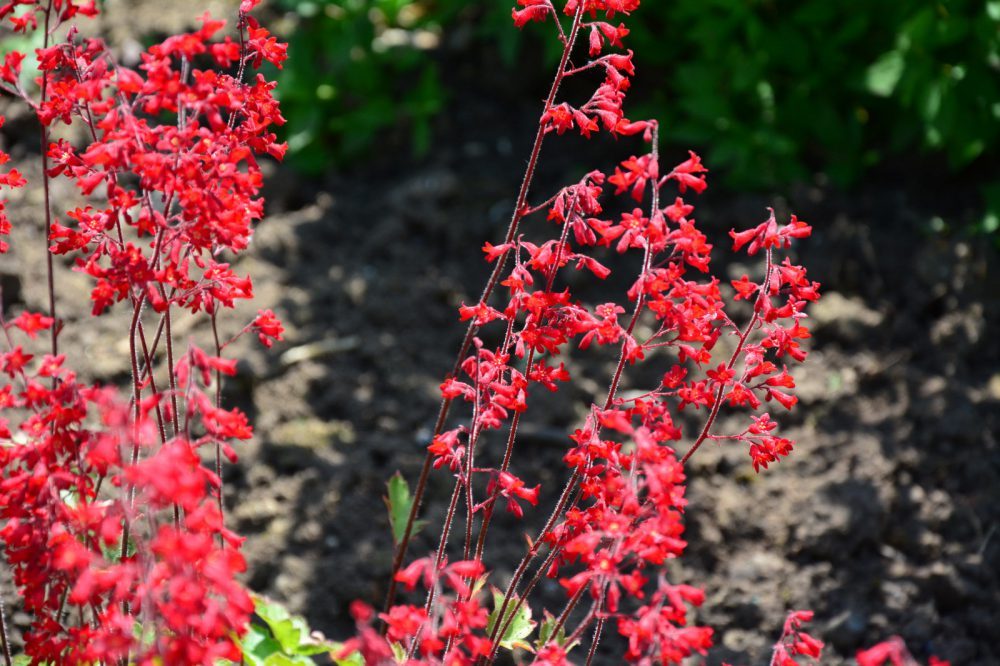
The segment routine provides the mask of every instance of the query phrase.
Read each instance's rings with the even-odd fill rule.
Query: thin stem
[[[569,636],[568,641],[571,643],[580,638],[586,629],[597,615],[603,606],[607,590],[607,583],[602,581],[601,588],[601,592],[598,598],[594,599],[589,610],[578,626]]]
[[[50,181],[48,161],[48,128],[40,119],[40,142],[42,165],[43,193],[45,214],[45,233],[47,281],[49,308],[49,315],[53,320],[51,339],[51,352],[53,356],[58,356],[58,336],[61,326],[57,316],[54,277],[54,260],[52,252],[48,251],[48,246],[52,223],[50,185]],[[48,49],[50,36],[50,20],[53,0],[49,0],[45,12],[44,20],[43,49]],[[40,105],[45,103],[47,97],[49,76],[47,71],[42,74]],[[54,387],[57,381],[53,376],[52,381]]]
[[[221,442],[216,438],[215,445],[215,471],[218,478],[219,487],[218,490],[218,507],[220,518],[224,522],[223,483],[223,471],[221,453]],[[222,351],[221,346],[217,323],[217,313],[214,309],[211,316],[212,329],[216,351],[216,356],[221,356]],[[215,374],[215,406],[218,410],[221,406],[221,399],[222,377],[221,371],[217,368]],[[225,543],[221,531],[219,537],[220,547],[224,547]]]
[[[65,608],[68,598],[70,591],[70,587],[67,585],[63,591],[60,599],[60,603],[56,615],[56,623],[62,624],[64,618],[65,612]]]
[[[395,577],[402,565],[412,536],[413,527],[420,510],[434,456],[428,451],[413,496],[413,503],[393,564],[385,605],[386,611],[391,607],[395,599],[397,584]],[[525,211],[527,196],[533,180],[545,134],[545,127],[540,121],[504,241],[508,245],[515,238]],[[564,77],[564,71],[579,32],[584,3],[580,3],[574,16],[571,32],[565,43],[560,62],[545,102],[543,112],[549,110],[552,106]],[[509,247],[498,259],[478,302],[487,301],[498,283],[509,254]],[[478,329],[473,319],[467,330],[456,360],[454,377]],[[452,399],[443,399],[432,438],[442,431]]]
[[[570,225],[578,203],[580,189],[586,183],[586,179],[578,184],[574,191],[574,195],[565,217],[559,243],[554,261],[547,277],[545,291],[550,292],[554,283],[568,235]],[[477,541],[476,559],[481,560],[485,545],[485,539],[500,492],[499,484],[494,490],[489,502],[485,509],[482,523]],[[501,473],[506,472],[509,466],[520,421],[520,412],[515,412],[511,423],[500,471]],[[534,360],[535,348],[530,348],[525,366],[526,372],[530,372]],[[508,339],[512,328],[508,326]],[[552,201],[559,195],[555,195],[548,202]]]
[[[134,422],[133,426],[137,428],[141,413],[141,396],[142,388],[140,376],[137,344],[138,332],[141,322],[141,315],[145,302],[145,294],[141,294],[134,302],[132,319],[130,324],[129,335],[130,358],[132,378],[132,387],[133,391],[132,402]],[[133,442],[133,456],[132,464],[136,464],[138,441]]]
[[[4,604],[2,597],[0,595],[0,648],[2,648],[5,666],[12,666],[12,657],[8,637]]]
[[[581,585],[568,602],[563,611],[559,616],[549,636],[557,636],[568,620],[570,614],[576,606],[589,586],[590,585]]]
[[[530,549],[522,559],[505,593],[503,602],[500,607],[499,616],[504,617],[511,599],[516,595],[516,588],[530,563],[537,555],[544,539],[552,529],[565,508],[569,497],[581,475],[580,469],[576,468],[564,487],[556,507]],[[615,400],[626,361],[626,345],[634,330],[645,303],[645,294],[640,292],[637,297],[631,318],[625,332],[625,339],[622,344],[618,362],[609,387],[603,410],[609,409]],[[645,247],[641,276],[647,274],[650,269],[652,254],[648,241]],[[658,160],[658,128],[654,124],[652,153],[654,160]],[[652,199],[652,215],[657,212],[659,204],[659,196],[657,188],[653,188]],[[495,644],[489,659],[494,659],[497,649],[496,641],[498,625],[491,634],[490,639]],[[524,604],[524,594],[516,604]]]
[[[506,617],[507,609],[515,594],[516,588],[531,562],[538,553],[543,542],[542,538],[549,533],[567,505],[570,496],[580,476],[580,470],[574,468],[574,472],[564,487],[556,506],[539,535],[532,545],[527,554],[523,557],[508,586],[497,617]],[[500,627],[498,623],[491,634],[489,640],[495,644],[488,660],[494,659],[499,646],[496,642]],[[519,605],[523,603],[526,595],[522,595],[516,603]],[[516,615],[516,610],[509,615]]]
[[[499,495],[499,483],[493,493],[488,503],[484,508],[484,513],[477,540],[475,555],[475,560],[481,560],[484,552],[486,536]],[[501,473],[506,472],[509,466],[511,456],[520,418],[520,412],[515,412],[513,416],[508,436],[505,453],[500,469]],[[533,349],[529,356],[529,368],[530,366],[530,355],[533,354]]]
[[[447,515],[439,542],[439,546],[434,563],[434,574],[436,575],[444,558],[444,551],[448,538],[451,526],[457,506],[458,500],[461,494],[461,483],[458,483],[454,488]],[[427,599],[425,603],[425,611],[430,617],[437,589],[437,585],[433,585],[429,588]],[[407,662],[411,659],[417,647],[417,637],[414,637],[409,646],[407,656]]]
[[[538,212],[548,207],[555,201],[559,194],[557,193],[546,200],[536,205],[532,206],[526,208],[524,216],[526,217],[533,214]]]
[[[481,407],[480,362],[480,354],[477,348],[476,359],[474,369],[475,375],[474,388],[476,397],[471,424],[471,429],[468,448],[466,453],[465,486],[466,508],[466,524],[463,556],[463,560],[468,560],[472,541],[472,529],[474,518],[474,500],[472,482],[473,477],[475,450],[481,432],[478,425]],[[455,483],[462,484],[462,479],[458,478]]]
[[[133,438],[130,465],[137,465],[139,454],[139,424],[141,412],[141,388],[136,340],[142,311],[145,300],[145,294],[140,294],[134,303],[129,338],[133,391]],[[124,560],[128,554],[128,545],[130,537],[130,520],[127,514],[123,521],[123,529],[120,553],[120,559]],[[134,504],[135,488],[130,485],[127,492],[127,506],[130,510]],[[126,599],[122,604],[125,614],[129,615],[129,604]]]
[[[171,324],[172,320],[171,313],[171,308],[168,301],[168,306],[163,316],[163,320],[166,351],[167,369],[168,382],[171,405],[171,418],[173,433],[175,437],[179,434],[180,427],[179,423],[177,390],[174,361]],[[151,368],[149,373],[153,374]]]
[[[140,322],[138,328],[138,332],[143,354],[144,361],[147,367],[151,367],[152,361],[146,338],[144,334],[144,328]],[[160,435],[161,444],[165,444],[167,439],[162,410],[158,402],[155,406],[155,411],[159,435]],[[150,386],[153,395],[159,394],[155,379],[155,375],[151,373],[149,376]]]
[[[608,55],[581,66],[565,71],[566,76],[572,76],[597,67],[602,65],[609,60],[608,59]]]
[[[551,11],[553,15],[554,22],[558,30],[560,42],[567,45],[567,37],[560,21],[559,13],[551,2],[549,2],[548,6]]]
[[[605,621],[605,617],[599,617],[594,633],[591,645],[586,659],[585,666],[590,666],[594,657],[596,650],[601,638]]]

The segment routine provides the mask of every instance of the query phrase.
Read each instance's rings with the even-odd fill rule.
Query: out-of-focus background
[[[631,100],[635,115],[655,115],[669,130],[665,139],[678,145],[698,147],[731,188],[768,188],[816,178],[846,186],[859,184],[873,167],[912,163],[918,156],[925,170],[973,176],[989,165],[1000,140],[1000,54],[998,50],[999,3],[970,0],[873,2],[857,0],[840,2],[761,0],[682,0],[642,7],[628,23],[632,30],[626,45],[636,52],[640,71]],[[355,1],[275,0],[273,8],[286,10],[278,27],[289,35],[292,57],[281,81],[293,158],[299,166],[319,171],[365,154],[389,136],[405,140],[417,156],[426,154],[440,141],[435,120],[465,94],[457,78],[474,66],[483,85],[528,98],[550,74],[559,46],[536,29],[511,30],[510,8],[504,3],[471,3],[460,0],[359,0]],[[998,192],[984,177],[981,196],[996,208]],[[978,221],[987,230],[996,230],[995,216]]]
[[[826,295],[812,311],[813,355],[797,375],[801,405],[781,423],[800,444],[791,458],[757,477],[743,449],[707,448],[692,459],[687,555],[669,568],[671,577],[706,588],[707,600],[695,619],[718,630],[710,662],[764,663],[787,609],[812,608],[831,664],[848,663],[856,650],[898,633],[921,659],[932,653],[967,666],[999,663],[996,629],[1000,624],[1000,283],[997,248],[1000,243],[1000,0],[678,0],[648,2],[629,21],[637,73],[626,110],[631,118],[656,117],[663,123],[664,160],[682,161],[693,147],[711,170],[709,190],[696,200],[698,221],[716,246],[716,269],[731,279],[755,268],[730,261],[727,230],[760,222],[768,205],[810,221],[816,233],[796,250]],[[514,29],[508,3],[459,0],[270,0],[260,20],[290,43],[288,63],[277,76],[290,150],[286,163],[269,165],[268,214],[240,268],[254,277],[259,307],[273,307],[287,324],[287,343],[268,352],[245,345],[239,376],[225,388],[229,400],[249,411],[258,433],[227,474],[230,519],[247,539],[251,586],[290,605],[335,639],[351,632],[346,605],[356,597],[378,603],[385,591],[392,545],[381,499],[386,479],[397,469],[414,477],[437,409],[437,385],[451,366],[462,330],[455,308],[478,297],[486,271],[479,246],[498,239],[509,215],[557,55],[546,25]],[[565,438],[585,412],[601,380],[584,380],[527,414],[517,472],[546,488],[557,487]],[[193,24],[198,13],[235,17],[235,1],[106,0],[101,28],[127,61],[158,36]],[[607,170],[642,147],[638,141],[585,141],[569,136],[547,140],[534,193],[536,201],[595,167]],[[0,265],[5,307],[43,307],[40,233],[26,224],[20,247]],[[64,333],[84,350],[91,374],[124,378],[128,368],[107,351],[119,329],[106,321],[93,333]],[[38,135],[5,99],[4,146],[31,175]],[[522,546],[527,524],[498,520],[490,565],[506,576]],[[429,519],[439,518],[450,479],[439,473],[430,486]],[[77,318],[86,316],[86,284],[67,272],[65,284],[80,290]],[[413,545],[418,556],[432,546],[430,533]],[[11,209],[40,203],[30,190]],[[525,233],[548,233],[540,218]]]

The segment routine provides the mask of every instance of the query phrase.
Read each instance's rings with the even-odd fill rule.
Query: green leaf
[[[531,618],[531,609],[527,603],[521,605],[513,617],[499,641],[500,646],[510,650],[516,647],[531,648],[523,642],[532,632],[537,623],[533,622]],[[492,591],[494,603],[494,609],[488,618],[487,633],[491,633],[496,625],[500,609],[503,605],[504,593],[494,587]],[[499,626],[504,626],[513,613],[519,599],[514,595],[504,611],[504,616]]]
[[[553,630],[558,619],[546,610],[544,619],[540,625],[538,638],[535,643],[536,648],[540,649],[549,642],[554,642],[568,651],[577,645],[579,641],[569,642],[566,635],[565,626],[561,626],[553,637]]]
[[[540,625],[538,638],[536,642],[536,647],[540,649],[549,642],[553,635],[553,630],[557,620],[546,610],[544,619]],[[560,646],[565,638],[565,627],[560,627],[554,638],[556,643]]]
[[[295,622],[292,616],[283,606],[261,597],[255,597],[255,612],[268,626],[273,636],[279,643],[283,651],[291,652],[298,647],[303,633],[308,634],[308,629],[303,621]]]
[[[392,642],[391,647],[395,661],[399,664],[405,663],[406,659],[406,651],[402,644],[398,642]]]
[[[471,597],[477,597],[479,593],[483,588],[490,574],[486,573],[481,576],[473,581],[471,587]]]
[[[866,74],[866,87],[872,94],[882,97],[890,97],[894,91],[904,70],[904,60],[901,52],[895,50],[884,54],[869,67]]]
[[[281,652],[290,657],[313,655],[331,651],[336,648],[336,644],[325,640],[321,635],[311,631],[303,618],[289,613],[284,607],[277,603],[255,595],[255,613],[266,623],[271,635],[278,645]],[[308,660],[300,660],[293,663],[313,663]]]
[[[980,225],[982,231],[989,234],[996,234],[1000,228],[1000,185],[995,184],[984,187],[982,191],[985,202],[985,213]]]
[[[261,666],[267,658],[282,651],[281,646],[270,634],[268,630],[256,624],[252,624],[240,644],[244,662],[250,666]]]
[[[290,656],[280,652],[271,655],[260,662],[260,666],[315,666],[315,663],[307,657],[299,656]]]
[[[995,233],[1000,227],[1000,215],[995,211],[989,211],[984,217],[981,223],[981,228],[984,233],[991,234]]]
[[[404,536],[407,522],[413,506],[413,501],[408,484],[398,471],[387,481],[388,496],[384,498],[387,507],[394,544],[398,545]],[[413,527],[411,535],[416,533],[425,525],[427,521],[415,521]]]
[[[334,662],[337,666],[365,666],[363,659],[360,652],[355,651],[345,658],[339,659],[332,656],[342,651],[342,645],[334,643],[335,647],[330,653],[333,658]]]

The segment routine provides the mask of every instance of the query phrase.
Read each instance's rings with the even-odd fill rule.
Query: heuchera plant
[[[453,372],[441,385],[443,403],[398,550],[381,631],[374,629],[375,611],[359,603],[353,608],[360,635],[346,643],[341,658],[357,650],[366,664],[493,664],[502,648],[527,647],[535,665],[567,665],[569,650],[581,643],[581,662],[590,664],[609,624],[627,645],[622,661],[638,664],[676,663],[711,646],[712,628],[689,625],[689,609],[704,602],[703,590],[670,581],[663,565],[684,551],[685,464],[705,441],[745,446],[757,471],[790,454],[794,442],[778,435],[768,408],[790,409],[797,403],[787,364],[804,361],[805,305],[819,297],[818,284],[781,252],[812,230],[796,217],[780,224],[773,213],[752,229],[731,232],[733,249],[764,260],[763,278],[732,281],[732,300],[751,304],[743,321],[729,313],[725,287],[711,273],[711,245],[695,223],[690,196],[706,189],[705,169],[696,153],[670,169],[661,167],[656,121],[627,119],[622,106],[634,71],[632,51],[621,52],[629,29],[619,20],[638,8],[639,0],[570,0],[558,8],[549,0],[520,0],[512,15],[518,28],[534,21],[549,23],[564,51],[544,106],[515,211],[502,243],[482,248],[494,268],[478,302],[461,306],[459,316],[470,323]],[[482,563],[490,523],[498,508],[519,517],[539,503],[539,485],[515,472],[519,423],[534,385],[553,391],[572,378],[558,356],[570,347],[611,347],[618,352],[607,393],[590,404],[588,416],[568,438],[564,460],[568,476],[551,513],[489,608],[481,592],[491,580]],[[547,136],[575,131],[588,138],[603,131],[617,137],[642,135],[648,150],[621,163],[610,175],[596,170],[535,205],[527,200],[542,145]],[[413,526],[431,468],[445,469],[456,478],[436,551],[403,565]],[[642,259],[623,301],[589,306],[575,299],[562,274],[582,270],[601,280],[609,278],[613,254],[634,254]],[[807,614],[797,614],[776,649],[776,663],[787,664],[791,655],[818,657],[821,643],[797,631]],[[542,577],[557,578],[567,595],[562,607],[540,614],[530,609],[532,594]],[[660,364],[660,382],[626,398],[621,390],[629,367],[643,362]],[[559,100],[563,81],[594,76],[598,85],[583,103]],[[744,426],[735,432],[718,432],[716,422],[723,409],[744,414]],[[701,426],[687,437],[676,417],[685,408],[702,412]],[[421,603],[395,604],[396,584],[426,590]],[[555,235],[538,239],[544,223],[528,237],[526,219],[544,215]],[[490,458],[484,441],[497,438],[502,452]],[[448,419],[455,401],[469,406],[459,419]],[[570,64],[585,39],[587,64]],[[626,211],[616,217],[605,213],[608,198]],[[529,643],[534,617],[543,617],[538,637]],[[559,12],[572,19],[567,28],[559,19]]]
[[[170,37],[145,51],[138,69],[124,67],[100,39],[80,37],[74,21],[98,13],[94,0],[8,0],[0,5],[0,19],[20,33],[41,31],[34,88],[20,73],[27,54],[11,51],[0,66],[0,88],[25,103],[40,121],[49,311],[0,315],[0,539],[31,626],[23,637],[28,664],[141,664],[298,663],[329,649],[340,664],[494,664],[502,650],[524,650],[533,665],[563,666],[576,646],[590,665],[609,626],[622,635],[624,663],[673,664],[711,647],[713,629],[689,624],[690,608],[705,601],[701,589],[669,580],[663,564],[684,552],[685,464],[705,441],[745,447],[757,472],[791,453],[793,441],[779,436],[767,407],[794,408],[794,382],[785,365],[805,360],[804,307],[819,297],[818,284],[782,253],[811,229],[794,217],[780,224],[773,213],[752,229],[731,232],[734,250],[763,259],[762,277],[723,284],[710,273],[712,246],[696,226],[689,197],[706,189],[705,169],[696,153],[671,169],[661,168],[656,121],[626,119],[622,105],[634,70],[623,18],[639,7],[637,0],[518,0],[514,23],[548,22],[564,50],[545,103],[512,219],[502,242],[482,247],[493,269],[479,300],[458,310],[468,328],[453,371],[441,385],[442,405],[414,495],[396,478],[389,487],[397,551],[384,612],[353,603],[359,633],[338,647],[310,635],[303,620],[248,592],[235,578],[245,567],[240,538],[224,526],[221,457],[236,458],[231,443],[253,434],[245,414],[221,404],[221,379],[237,367],[223,352],[232,341],[251,331],[268,347],[282,336],[282,325],[268,309],[227,339],[218,313],[252,297],[252,284],[225,261],[246,249],[263,209],[259,156],[283,157],[273,129],[283,123],[270,82],[254,71],[267,61],[280,69],[286,49],[248,14],[260,0],[241,1],[235,37],[221,36],[225,23],[204,15],[198,31]],[[482,561],[497,507],[520,518],[540,503],[540,486],[514,464],[520,418],[537,386],[553,392],[572,378],[559,356],[571,346],[615,350],[609,388],[566,442],[566,479],[554,506],[505,586],[493,586]],[[124,307],[131,379],[129,392],[78,380],[71,355],[62,353],[54,259],[63,254],[92,279],[92,315]],[[607,174],[594,170],[536,205],[527,201],[543,143],[550,134],[642,136],[647,148]],[[437,467],[456,479],[436,550],[406,563],[429,475]],[[622,301],[589,306],[573,297],[565,278],[570,269],[607,279],[614,254],[635,255],[640,267]],[[793,610],[773,650],[772,666],[819,658],[823,644],[802,629],[813,613]],[[203,318],[215,342],[211,350],[174,345],[173,316],[183,311]],[[915,664],[898,638],[857,654],[860,666]],[[53,217],[50,180],[68,178],[86,203]],[[558,579],[567,596],[561,607],[538,614],[535,590],[543,577]],[[563,80],[597,75],[599,83],[582,104],[558,99]],[[630,366],[659,362],[656,385],[622,393]],[[554,237],[528,239],[525,221],[545,214],[547,222]],[[86,141],[49,140],[51,128],[76,124]],[[701,415],[700,426],[686,435],[677,414],[688,407]],[[0,187],[22,188],[26,179],[15,169],[0,172]],[[718,432],[723,409],[744,419],[736,432]],[[0,604],[0,647],[6,666],[14,664]],[[395,603],[400,583],[409,593],[421,586],[423,601]],[[0,254],[12,225],[0,200]],[[571,64],[580,41],[586,40],[587,64]],[[456,400],[468,407],[458,418],[448,418]],[[500,455],[489,456],[485,442],[500,442]],[[201,463],[205,446],[214,470]],[[252,612],[266,625],[248,626]],[[729,314],[741,300],[744,315]]]
[[[0,71],[0,87],[30,107],[40,123],[49,265],[49,312],[24,312],[2,324],[5,349],[0,354],[0,467],[0,538],[25,610],[33,618],[23,640],[32,664],[212,664],[222,658],[240,660],[239,637],[245,632],[254,604],[235,576],[245,568],[238,537],[224,527],[221,496],[222,455],[235,458],[230,442],[252,436],[245,414],[220,405],[220,378],[235,372],[236,360],[225,358],[219,311],[253,295],[250,278],[236,273],[226,259],[246,249],[263,206],[258,155],[281,158],[285,149],[272,132],[283,122],[269,81],[254,71],[266,61],[280,67],[286,49],[248,14],[260,0],[242,0],[235,37],[219,37],[226,23],[204,16],[198,31],[170,37],[144,52],[137,70],[122,66],[101,40],[81,37],[73,21],[98,14],[94,0],[11,0],[0,4],[0,18],[21,34],[40,30],[43,46],[35,52],[40,73],[33,85],[20,75],[26,53],[7,53]],[[127,308],[131,394],[81,381],[60,345],[53,254],[73,257],[75,269],[94,279],[91,294],[94,317],[115,306]],[[181,309],[205,317],[214,336],[214,349],[177,348],[170,323]],[[52,215],[49,181],[58,177],[72,181],[88,205],[67,210],[61,219]],[[264,311],[234,337],[253,330],[268,347],[283,328],[270,311]],[[88,139],[81,145],[49,140],[50,129],[59,124],[76,124]],[[16,170],[0,175],[0,185],[19,188],[26,182]],[[214,449],[215,471],[203,466],[198,452],[205,446]],[[49,336],[48,349],[30,349],[40,334]],[[5,662],[12,662],[5,628],[2,635]],[[0,234],[10,233],[10,220],[2,215]]]

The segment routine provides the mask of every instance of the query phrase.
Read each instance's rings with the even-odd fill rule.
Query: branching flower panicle
[[[726,287],[711,275],[711,243],[698,228],[689,196],[705,191],[707,169],[693,151],[673,168],[662,168],[656,121],[627,119],[623,105],[635,69],[632,51],[624,51],[629,28],[619,20],[638,8],[639,1],[569,1],[561,9],[547,0],[520,0],[512,13],[515,24],[548,23],[563,46],[563,57],[541,115],[535,145],[508,232],[499,244],[486,243],[482,250],[494,269],[480,300],[459,307],[459,318],[470,326],[453,372],[441,385],[442,407],[393,573],[394,584],[382,619],[384,636],[368,627],[374,613],[356,614],[361,632],[348,648],[360,650],[367,663],[390,663],[380,656],[402,651],[410,664],[492,664],[501,649],[529,648],[536,664],[568,664],[573,647],[589,641],[584,662],[590,664],[607,623],[616,627],[628,646],[622,659],[635,664],[676,663],[711,646],[712,629],[691,625],[690,609],[704,603],[704,592],[669,580],[662,565],[684,552],[685,463],[705,441],[744,445],[756,471],[791,453],[793,441],[777,435],[768,402],[790,410],[796,403],[788,365],[804,360],[805,306],[819,297],[818,285],[807,278],[805,269],[777,256],[811,229],[795,217],[781,225],[773,215],[752,229],[733,233],[733,250],[764,254],[764,276],[755,282],[746,276]],[[515,464],[520,418],[528,409],[535,384],[554,392],[572,378],[561,357],[570,349],[613,349],[618,356],[607,394],[589,406],[589,415],[568,439],[564,459],[568,476],[554,508],[503,591],[497,589],[488,626],[446,624],[458,603],[482,604],[476,591],[488,585],[489,573],[469,575],[470,591],[440,585],[430,573],[444,566],[451,551],[478,565],[486,547],[490,522],[498,507],[519,518],[539,504],[540,486]],[[602,131],[618,137],[640,135],[648,149],[621,162],[610,174],[594,171],[535,206],[527,200],[540,147],[546,137],[574,131],[587,138]],[[405,567],[403,561],[429,469],[447,469],[456,479],[436,552]],[[640,269],[620,301],[589,305],[575,296],[565,273],[582,271],[604,281],[615,271],[615,254],[641,256]],[[539,639],[531,644],[531,594],[541,577],[557,578],[567,596],[562,611],[547,616]],[[664,362],[661,382],[628,399],[620,392],[631,365]],[[563,79],[596,75],[595,89],[583,102],[558,99]],[[423,606],[394,605],[396,582],[411,590],[422,581],[427,594]],[[716,432],[722,410],[744,415],[745,428],[734,433]],[[688,407],[704,414],[701,427],[686,437],[677,414]],[[730,302],[748,301],[752,306],[741,324],[729,312]],[[568,64],[582,36],[587,38],[587,64]],[[497,436],[503,453],[487,460],[485,442]],[[543,237],[544,221],[528,229],[525,222],[544,213],[553,234]],[[799,633],[787,651],[805,649],[806,635]],[[465,403],[468,411],[449,419],[454,403]]]
[[[80,37],[74,21],[98,13],[92,0],[16,0],[0,5],[0,19],[19,32],[41,31],[36,88],[21,77],[26,54],[10,51],[0,67],[0,86],[32,109],[42,127],[46,231],[49,254],[50,312],[23,312],[2,324],[5,344],[0,363],[0,535],[31,625],[24,637],[26,654],[37,664],[129,663],[216,664],[220,659],[241,660],[238,638],[245,632],[254,604],[236,577],[246,569],[238,537],[225,527],[222,500],[222,455],[236,459],[231,443],[252,436],[246,415],[220,404],[220,380],[235,372],[235,361],[223,358],[217,315],[253,295],[251,279],[235,272],[227,259],[246,249],[262,212],[260,157],[282,158],[285,149],[273,132],[284,121],[273,95],[274,84],[253,71],[265,62],[281,67],[286,48],[247,14],[258,2],[246,0],[240,5],[236,38],[221,35],[226,23],[203,15],[198,31],[170,36],[145,51],[136,70],[122,65],[100,39]],[[80,381],[72,369],[72,355],[58,353],[59,318],[51,255],[72,256],[75,269],[90,276],[92,315],[100,315],[116,305],[129,308],[130,395]],[[202,314],[215,334],[215,353],[175,347],[170,317],[180,309]],[[88,203],[54,218],[48,180],[67,177]],[[241,333],[254,331],[268,347],[283,331],[272,312],[263,310]],[[47,138],[56,124],[77,124],[89,139],[81,145]],[[25,181],[15,169],[0,173],[0,186],[21,187]],[[40,334],[50,338],[51,354],[27,352]],[[215,448],[215,470],[204,467],[198,449]],[[0,242],[11,232],[10,222],[0,203]]]

